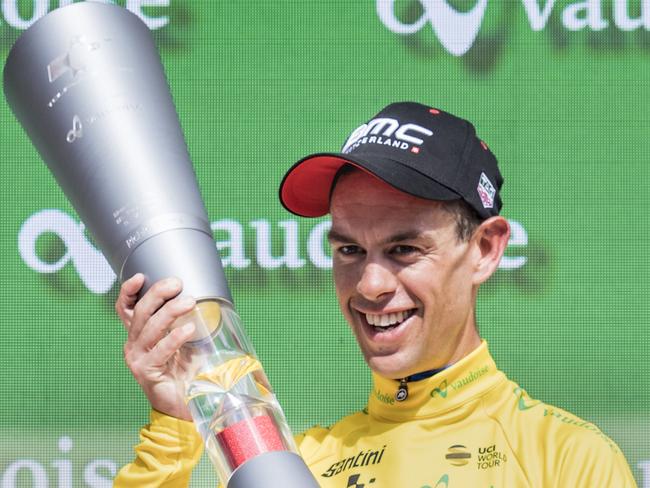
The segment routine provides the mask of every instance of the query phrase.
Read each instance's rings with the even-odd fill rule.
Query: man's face
[[[357,339],[366,361],[373,370],[385,377],[398,378],[443,366],[459,359],[470,351],[459,352],[471,344],[470,352],[478,344],[473,315],[476,288],[472,281],[473,260],[475,255],[469,242],[459,242],[456,236],[456,226],[453,216],[443,209],[439,202],[421,199],[398,191],[366,173],[356,171],[341,178],[333,191],[330,208],[332,223],[330,242],[332,247],[334,280],[339,304]]]

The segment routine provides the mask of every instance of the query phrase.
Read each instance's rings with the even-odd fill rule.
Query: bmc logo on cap
[[[347,153],[355,149],[362,144],[377,144],[386,145],[404,150],[409,148],[410,145],[419,146],[425,141],[416,135],[430,137],[434,132],[417,124],[409,123],[401,125],[396,119],[390,118],[376,118],[360,126],[354,130],[342,148],[342,153]],[[410,150],[415,153],[419,152],[418,147],[414,147]]]

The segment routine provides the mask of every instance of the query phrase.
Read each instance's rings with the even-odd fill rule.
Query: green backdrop
[[[650,124],[650,3],[646,1],[585,1],[265,0],[231,1],[131,0],[120,3],[143,16],[155,34],[238,309],[295,432],[314,424],[327,424],[365,405],[370,376],[334,300],[326,241],[327,220],[301,220],[285,212],[277,201],[277,188],[286,167],[310,152],[338,149],[351,130],[393,100],[417,100],[472,120],[499,160],[505,179],[503,212],[516,230],[502,268],[481,290],[478,310],[480,329],[501,368],[533,395],[596,423],[621,446],[641,487],[650,488],[650,369],[648,219],[650,174],[648,139]],[[0,257],[2,284],[0,343],[0,478],[1,488],[36,487],[109,486],[113,471],[131,458],[139,427],[147,421],[148,405],[121,359],[125,333],[112,310],[118,287],[60,190],[4,103],[0,109],[2,159]],[[15,38],[38,16],[69,1],[3,0],[0,6],[0,48],[4,59]],[[194,474],[192,486],[213,486],[215,478],[206,459]],[[451,35],[443,27],[458,22]]]

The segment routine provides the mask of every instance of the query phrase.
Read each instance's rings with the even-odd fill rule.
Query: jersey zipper
[[[399,380],[400,382],[398,389],[395,395],[395,397],[396,401],[401,402],[407,399],[408,395],[408,391],[407,378],[403,378]]]

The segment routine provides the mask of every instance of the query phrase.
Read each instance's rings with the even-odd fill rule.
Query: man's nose
[[[375,301],[381,298],[385,295],[396,291],[398,284],[397,278],[392,271],[379,263],[368,263],[365,267],[356,288],[358,293],[362,295],[365,299]]]

